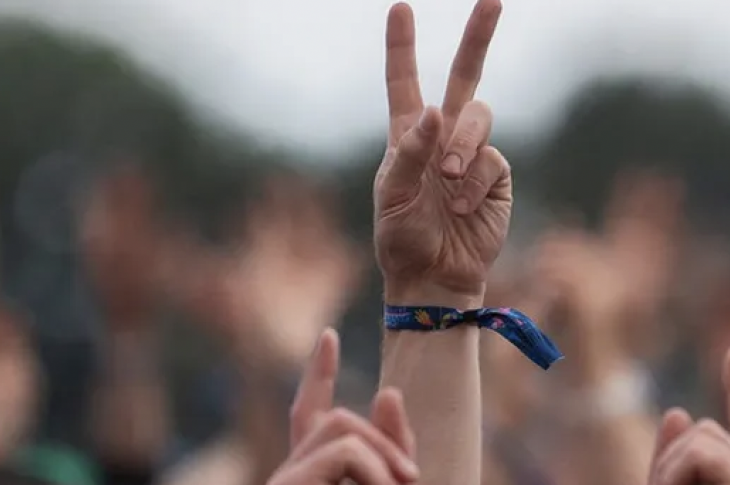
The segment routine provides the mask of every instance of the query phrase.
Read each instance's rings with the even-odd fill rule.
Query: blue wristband
[[[414,331],[427,332],[444,330],[463,325],[473,325],[495,331],[514,345],[526,356],[536,364],[546,370],[555,362],[563,358],[563,354],[559,351],[553,342],[524,314],[512,308],[483,308],[474,310],[460,311],[452,308],[436,307],[418,307],[394,306],[386,305],[384,311],[384,324],[386,329],[396,331]]]

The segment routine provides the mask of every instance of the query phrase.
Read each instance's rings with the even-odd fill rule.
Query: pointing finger
[[[335,383],[339,369],[339,338],[337,332],[331,328],[325,330],[320,337],[318,344],[300,382],[296,396],[290,412],[291,432],[290,441],[292,448],[298,444],[311,426],[318,415],[330,410],[333,404]]]
[[[462,110],[454,128],[452,136],[445,148],[441,167],[442,173],[445,177],[454,179],[459,178],[467,171],[469,164],[475,157],[480,147],[486,144],[490,135],[492,124],[492,113],[487,104],[480,101],[470,101]]]

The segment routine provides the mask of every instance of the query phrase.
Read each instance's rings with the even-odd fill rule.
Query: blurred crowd
[[[213,246],[183,224],[162,214],[152,181],[141,168],[125,160],[94,181],[83,205],[77,251],[104,314],[104,344],[94,382],[88,425],[90,440],[81,448],[33,439],[47,384],[22,311],[6,302],[2,317],[1,362],[3,390],[0,406],[0,441],[4,467],[46,476],[57,484],[149,483],[154,479],[169,483],[262,483],[287,454],[287,415],[299,373],[324,327],[338,327],[364,273],[366,251],[346,236],[336,214],[334,195],[302,176],[271,176],[260,199],[242,210],[224,245]],[[588,230],[575,220],[561,221],[537,237],[529,249],[508,251],[491,276],[485,305],[521,307],[553,334],[570,362],[545,375],[505,341],[487,333],[482,338],[486,484],[564,483],[644,483],[659,409],[678,395],[693,397],[695,411],[724,418],[726,399],[719,374],[723,356],[730,343],[726,294],[729,275],[722,256],[710,242],[693,239],[683,215],[682,181],[656,172],[629,173],[617,181],[601,231]],[[239,394],[232,399],[223,432],[199,448],[171,457],[176,422],[163,366],[160,316],[173,307],[191,316],[227,355]],[[371,389],[356,382],[341,395],[346,405],[364,410]]]
[[[275,171],[255,179],[257,195],[235,203],[215,243],[205,236],[196,224],[167,210],[163,188],[132,144],[103,154],[106,163],[61,198],[54,191],[66,169],[30,177],[45,160],[30,165],[9,192],[4,218],[21,221],[3,229],[4,265],[0,281],[11,288],[0,306],[0,470],[15,485],[41,480],[60,485],[236,485],[265,483],[289,452],[289,411],[301,372],[324,328],[339,328],[374,267],[369,245],[349,234],[340,208],[347,202],[329,183],[305,174]],[[615,180],[598,227],[572,215],[554,217],[546,227],[508,246],[490,276],[484,306],[519,307],[555,338],[567,360],[545,375],[502,339],[486,331],[481,338],[484,454],[483,483],[491,485],[585,484],[642,485],[646,482],[660,411],[679,403],[698,415],[715,417],[726,425],[730,396],[721,379],[722,360],[730,344],[730,247],[695,231],[687,214],[685,180],[661,169],[628,169]],[[48,225],[68,226],[72,271],[60,271],[54,280],[47,271],[18,270],[11,256],[25,258],[24,267],[52,265],[15,233],[49,235],[33,222],[40,218]],[[37,299],[93,306],[98,316],[93,364],[78,362],[89,352],[69,336],[81,325],[58,308],[38,303],[21,290],[25,286],[43,287],[55,298]],[[347,407],[366,414],[375,384],[367,371],[346,368],[341,374],[337,398]],[[211,419],[208,404],[189,403],[191,395],[214,402],[219,415]],[[33,211],[47,196],[50,209],[39,215]],[[54,213],[60,200],[73,206]],[[73,225],[59,220],[73,212]],[[379,321],[366,322],[378,334]],[[12,151],[0,143],[0,156]],[[196,380],[206,366],[203,385]]]

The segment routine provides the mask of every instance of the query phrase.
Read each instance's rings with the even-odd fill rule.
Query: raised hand
[[[234,228],[234,240],[239,243],[233,252],[217,252],[194,244],[180,251],[180,267],[184,274],[172,274],[169,284],[171,292],[184,307],[204,321],[211,323],[235,345],[244,345],[243,353],[258,362],[274,362],[278,360],[290,364],[303,364],[324,327],[336,325],[357,283],[361,263],[359,251],[340,230],[330,205],[306,180],[276,179],[270,183],[263,200],[252,207],[243,223]]]
[[[683,409],[672,409],[665,415],[659,432],[649,479],[649,485],[730,485],[730,434],[716,422],[708,419],[703,419],[695,423]],[[725,358],[723,377],[726,393],[726,398],[730,403],[730,351]]]
[[[453,63],[441,109],[424,106],[420,91],[415,53],[415,31],[412,11],[405,3],[397,4],[390,11],[387,29],[387,51],[386,72],[390,122],[387,150],[377,174],[374,188],[376,254],[386,282],[386,301],[395,304],[432,304],[466,309],[479,307],[484,293],[486,273],[500,251],[508,229],[512,202],[512,188],[509,165],[499,152],[488,144],[493,119],[489,107],[473,98],[481,77],[485,57],[501,11],[499,0],[479,0],[471,15]]]
[[[373,402],[373,412],[370,422],[344,409],[332,409],[334,388],[339,366],[339,343],[336,331],[328,329],[322,335],[301,381],[291,414],[291,453],[285,462],[269,481],[269,485],[287,485],[338,484],[347,479],[363,484],[377,485],[411,483],[417,478],[418,472],[413,461],[413,435],[408,423],[400,393],[392,389],[380,390]]]

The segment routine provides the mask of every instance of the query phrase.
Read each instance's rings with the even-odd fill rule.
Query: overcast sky
[[[192,99],[226,119],[256,129],[264,136],[317,148],[340,148],[358,138],[377,134],[384,126],[386,109],[383,82],[383,39],[386,13],[391,0],[0,0],[0,12],[28,15],[101,35],[130,51],[135,58],[172,80]],[[695,79],[730,92],[730,31],[727,27],[730,4],[726,0],[505,0],[502,21],[488,59],[480,95],[494,107],[497,129],[533,132],[560,114],[563,101],[588,77],[596,73],[646,72]],[[450,60],[474,0],[411,0],[416,13],[422,83],[427,102],[439,102]]]

